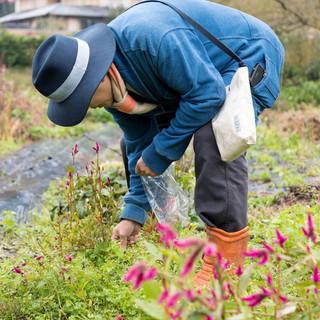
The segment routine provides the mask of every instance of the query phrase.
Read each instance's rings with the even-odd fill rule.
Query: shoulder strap
[[[127,10],[137,5],[144,3],[153,2],[157,2],[161,3],[170,7],[174,10],[183,18],[202,33],[203,34],[218,47],[228,55],[232,58],[238,62],[240,67],[245,66],[246,66],[245,62],[233,51],[230,49],[222,42],[211,33],[205,28],[185,13],[178,8],[171,4],[164,1],[158,0],[145,0],[135,4],[129,8]]]

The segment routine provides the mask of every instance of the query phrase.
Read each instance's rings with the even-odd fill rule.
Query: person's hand
[[[141,156],[136,165],[136,166],[135,170],[138,175],[143,176],[150,176],[154,177],[158,175],[159,174],[154,173],[144,162],[142,158]]]
[[[112,239],[113,241],[118,240],[120,240],[120,244],[121,248],[126,249],[126,248],[129,242],[131,244],[136,242],[137,240],[137,236],[140,231],[141,227],[141,225],[136,222],[129,220],[122,220],[113,230],[112,235]]]

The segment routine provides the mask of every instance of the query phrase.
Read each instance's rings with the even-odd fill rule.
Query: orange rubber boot
[[[227,232],[221,229],[207,226],[207,233],[208,241],[215,244],[222,257],[228,260],[231,265],[233,265],[233,269],[229,270],[233,274],[236,266],[237,268],[240,264],[242,267],[245,259],[244,253],[247,249],[248,242],[249,238],[249,230],[248,226],[236,232]],[[200,271],[196,275],[194,279],[196,287],[206,286],[210,283],[213,276],[213,268],[216,262],[216,256],[208,256],[204,255],[202,262],[202,266]]]

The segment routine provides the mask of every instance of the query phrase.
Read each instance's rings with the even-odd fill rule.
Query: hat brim
[[[58,103],[50,99],[48,105],[48,118],[54,123],[58,125],[67,127],[77,125],[83,120],[87,113],[91,99],[101,81],[106,74],[110,67],[114,58],[116,47],[115,38],[111,29],[104,23],[98,23],[87,28],[75,34],[74,36],[87,42],[90,48],[90,57],[87,69],[81,81],[75,90],[67,99],[60,103]]]

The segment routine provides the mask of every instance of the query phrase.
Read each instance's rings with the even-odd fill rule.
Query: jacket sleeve
[[[220,74],[212,63],[203,44],[195,33],[191,29],[184,28],[168,32],[162,39],[158,51],[158,59],[155,68],[160,79],[168,86],[180,94],[180,101],[175,117],[171,122],[169,127],[156,135],[152,142],[142,153],[142,157],[147,166],[153,171],[159,174],[163,173],[172,161],[178,160],[184,153],[189,143],[194,132],[208,122],[216,115],[224,101],[226,93],[224,83]]]
[[[141,177],[135,173],[135,167],[138,160],[141,156],[142,151],[151,143],[153,138],[158,132],[157,126],[154,117],[138,115],[130,115],[119,112],[113,109],[108,109],[124,133],[124,138],[126,146],[126,151],[128,159],[128,167],[130,174],[130,187],[128,192],[124,198],[124,208],[120,217],[122,219],[131,220],[137,222],[143,226],[147,218],[146,211],[150,210],[150,206],[144,191],[141,179]]]

